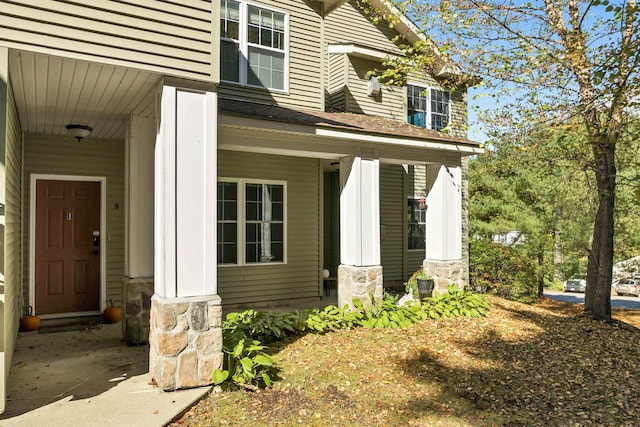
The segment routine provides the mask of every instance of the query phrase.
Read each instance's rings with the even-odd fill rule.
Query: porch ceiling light
[[[92,131],[91,127],[84,125],[74,124],[70,124],[66,126],[66,128],[70,135],[76,138],[79,143],[83,137],[84,138],[90,135]]]

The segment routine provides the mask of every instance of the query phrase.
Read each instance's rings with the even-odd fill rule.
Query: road
[[[584,293],[578,293],[558,291],[545,290],[544,295],[552,299],[565,302],[583,304],[584,302]],[[636,309],[640,310],[640,298],[631,296],[618,296],[612,293],[611,298],[611,305],[614,307],[618,307],[630,309]]]

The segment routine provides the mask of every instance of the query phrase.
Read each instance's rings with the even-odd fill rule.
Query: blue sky
[[[483,110],[487,110],[493,108],[498,105],[495,98],[488,96],[481,96],[475,99],[474,96],[482,93],[486,93],[486,88],[476,88],[472,87],[468,89],[468,121],[469,125],[468,138],[473,141],[485,143],[488,138],[485,124],[478,122],[478,118],[475,109],[471,108],[472,106],[476,106]]]

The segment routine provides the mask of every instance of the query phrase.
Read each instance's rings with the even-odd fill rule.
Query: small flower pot
[[[424,298],[433,296],[432,295],[434,285],[434,281],[431,279],[417,279],[418,287],[418,289],[420,296],[421,301]]]

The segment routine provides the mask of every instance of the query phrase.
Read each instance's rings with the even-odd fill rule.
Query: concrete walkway
[[[125,344],[122,332],[122,323],[112,325],[100,325],[75,331],[42,333],[45,328],[40,331],[19,333],[9,377],[5,412],[0,415],[0,427],[8,426],[51,427],[65,426],[84,427],[110,426],[145,427],[162,427],[176,418],[209,392],[212,387],[205,387],[166,393],[152,385],[148,370],[149,346],[130,347]],[[331,294],[319,300],[255,308],[267,311],[289,311],[337,304],[336,290],[332,289]],[[236,307],[232,311],[247,309]]]
[[[123,340],[121,324],[102,325],[79,331],[42,333],[36,332],[20,332],[11,367],[7,389],[8,397],[5,412],[0,415],[0,426],[126,426],[152,427],[165,425],[191,406],[209,391],[208,387],[172,392],[164,392],[153,386],[148,371],[148,346],[128,347]]]

